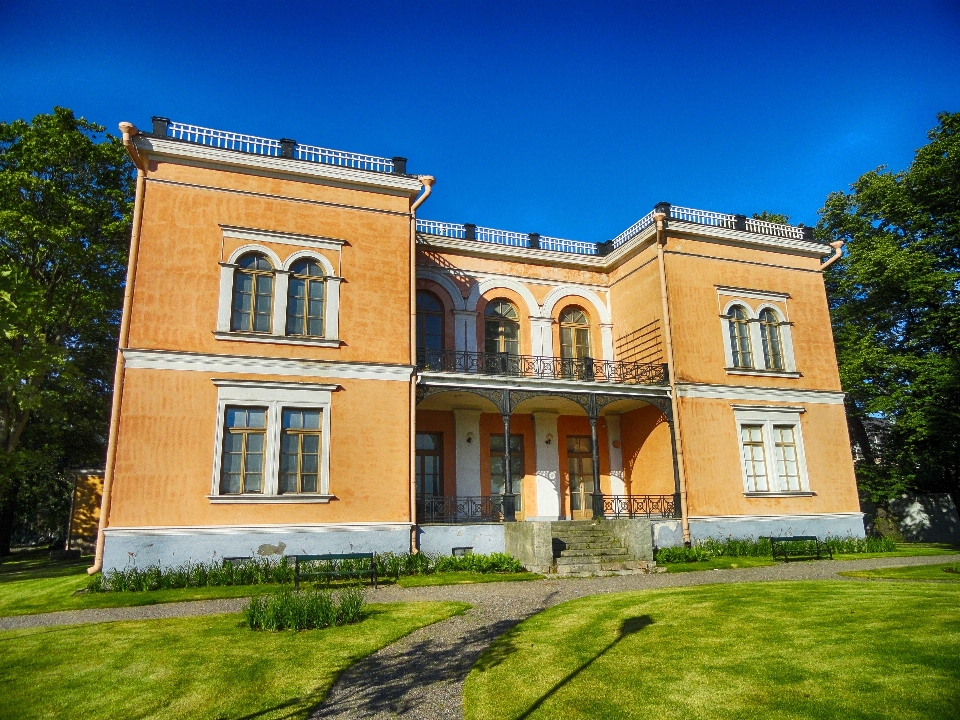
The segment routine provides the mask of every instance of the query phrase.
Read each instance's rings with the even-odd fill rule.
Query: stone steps
[[[647,571],[647,562],[633,559],[625,548],[618,541],[607,534],[601,524],[590,521],[564,521],[553,523],[552,534],[555,558],[553,572],[559,576],[570,577],[582,577],[642,573]]]

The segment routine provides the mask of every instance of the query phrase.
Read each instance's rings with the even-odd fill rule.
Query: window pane
[[[261,428],[265,427],[265,423],[266,411],[262,409],[252,409],[247,411],[248,427],[257,428]]]
[[[238,473],[223,473],[220,485],[220,494],[240,494],[241,484],[240,474]]]
[[[416,433],[416,450],[440,450],[440,437],[438,434],[430,433]]]
[[[304,474],[301,478],[301,492],[318,492],[318,475],[314,474]]]
[[[297,476],[296,472],[282,472],[279,478],[278,487],[280,494],[293,493],[297,493]]]
[[[287,429],[292,428],[297,429],[302,427],[302,423],[303,415],[302,411],[284,409],[282,415],[282,428]]]
[[[744,465],[747,477],[747,491],[768,491],[765,456],[764,454],[762,426],[743,425],[741,429],[741,436],[744,458]]]
[[[319,429],[320,425],[320,411],[316,410],[308,410],[303,412],[303,427],[311,429]]]

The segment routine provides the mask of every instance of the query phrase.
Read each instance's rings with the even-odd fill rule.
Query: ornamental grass
[[[769,538],[739,539],[729,537],[722,540],[710,538],[694,543],[691,547],[680,547],[659,548],[656,555],[657,562],[665,564],[675,563],[706,562],[717,557],[772,557],[772,547]],[[828,535],[821,543],[834,554],[859,554],[892,552],[897,549],[895,541],[891,538],[881,537],[856,538],[849,536],[842,538]],[[784,543],[784,549],[790,554],[816,554],[816,543],[812,541],[796,541]]]
[[[356,623],[361,620],[365,601],[363,590],[358,586],[353,586],[334,593],[318,589],[299,591],[284,590],[278,593],[252,598],[244,611],[244,619],[249,629],[277,631],[290,629],[298,631],[331,627]]]

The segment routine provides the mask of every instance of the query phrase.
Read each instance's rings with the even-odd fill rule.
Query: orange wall
[[[741,515],[801,514],[828,512],[858,512],[859,505],[844,409],[840,404],[807,403],[800,417],[810,488],[816,495],[811,497],[765,498],[745,498],[735,417],[729,401],[706,399],[681,398],[679,402],[683,436],[683,448],[688,494],[688,509],[691,516],[716,515]]]
[[[110,526],[243,525],[247,524],[388,521],[409,521],[409,385],[405,382],[339,379],[332,381],[343,387],[331,397],[330,492],[337,497],[328,504],[211,504],[207,498],[212,486],[217,405],[217,388],[210,380],[223,375],[208,372],[134,369],[126,372],[110,522]],[[237,374],[230,379],[280,380],[286,382],[317,382],[316,378],[250,376]]]
[[[666,495],[675,493],[675,486],[670,431],[663,415],[657,407],[648,406],[624,413],[620,417],[621,449],[625,475],[625,483],[630,494],[643,495]]]
[[[248,175],[162,163],[148,174],[144,203],[142,232],[131,318],[130,346],[135,347],[227,354],[288,357],[409,364],[410,241],[407,198],[308,183],[298,183]],[[339,326],[342,347],[328,348],[218,340],[212,335],[217,323],[221,259],[247,241],[223,240],[220,224],[344,240],[341,264],[336,252],[323,252],[341,271]],[[309,197],[311,202],[152,182],[159,179],[245,189],[250,192]],[[284,259],[301,247],[275,243],[269,246]],[[320,203],[364,204],[367,210]]]

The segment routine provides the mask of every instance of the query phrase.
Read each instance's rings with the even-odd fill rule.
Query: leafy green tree
[[[858,178],[848,193],[832,192],[821,212],[818,235],[828,241],[846,241],[844,257],[827,272],[827,284],[842,381],[852,433],[866,456],[857,466],[859,487],[878,502],[905,488],[951,493],[960,504],[960,309],[957,304],[960,279],[960,113],[940,113],[938,126],[928,133],[929,143],[918,150],[908,170],[894,173],[881,167]],[[891,423],[881,446],[876,453],[866,440],[864,420],[883,417]]]
[[[778,213],[775,213],[767,211],[761,211],[763,212],[753,214],[751,218],[758,220],[785,225],[790,223],[790,216]]]
[[[102,463],[112,367],[121,307],[134,189],[134,168],[119,140],[103,133],[105,128],[75,117],[71,111],[57,106],[52,114],[0,124],[0,383],[3,391],[0,418],[0,555],[8,554],[20,499],[36,498],[37,483],[63,487],[48,480],[61,476],[66,464]]]

